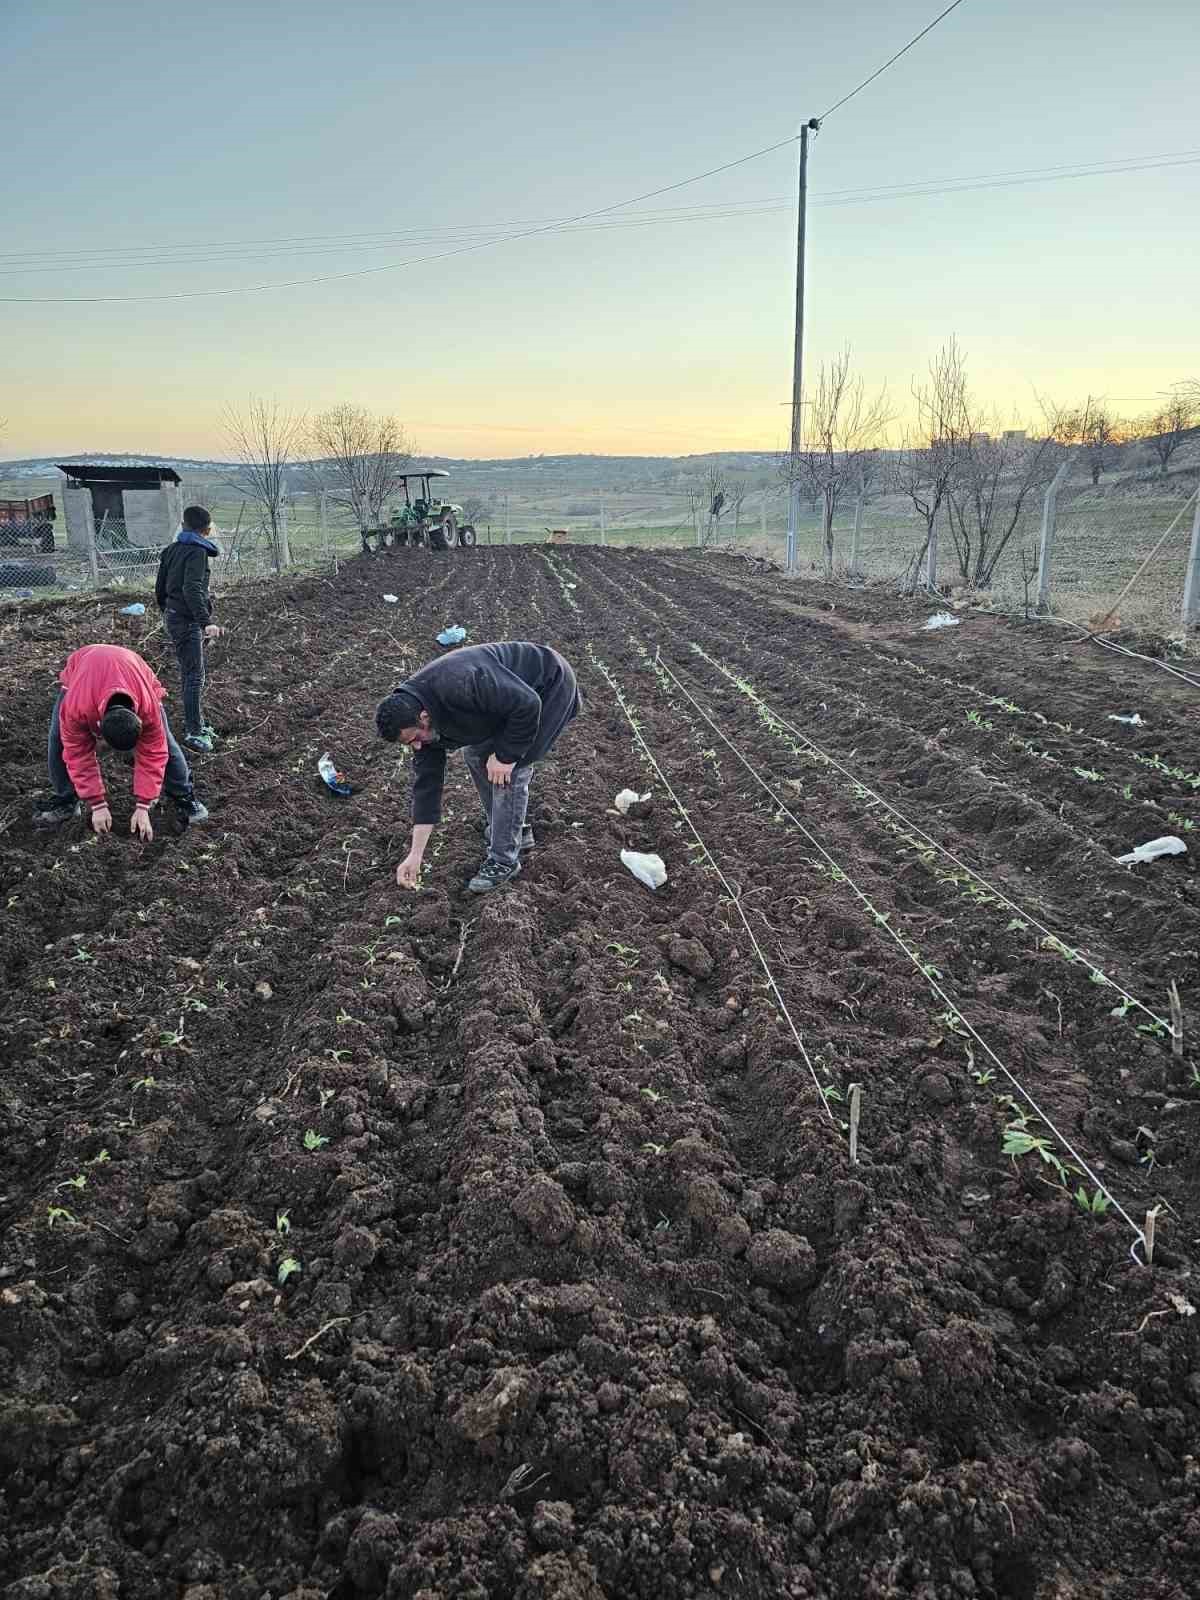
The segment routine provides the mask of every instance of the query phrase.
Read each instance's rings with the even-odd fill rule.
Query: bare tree
[[[739,532],[742,510],[749,491],[749,485],[743,480],[738,480],[731,485],[727,493],[725,510],[733,512],[733,537],[736,541]]]
[[[411,445],[395,416],[374,414],[362,407],[343,403],[315,416],[308,430],[305,443],[314,482],[333,504],[349,509],[361,532],[381,524],[385,502],[394,494],[412,458]]]
[[[303,415],[279,408],[278,402],[251,396],[243,413],[227,406],[223,420],[227,440],[238,464],[229,481],[234,488],[258,508],[270,542],[273,561],[277,574],[291,563],[284,509],[287,487],[287,470],[303,440],[305,421]]]
[[[895,488],[909,500],[926,525],[923,543],[911,561],[904,585],[905,593],[914,593],[918,585],[920,568],[935,537],[936,526],[948,496],[964,441],[969,435],[970,423],[964,358],[953,336],[930,364],[928,382],[913,384],[912,391],[916,415],[913,428],[904,440],[895,462]]]
[[[1188,435],[1196,428],[1200,410],[1200,386],[1194,396],[1185,386],[1177,389],[1163,406],[1140,421],[1138,431],[1158,460],[1161,474],[1166,476],[1171,458]]]
[[[1098,485],[1102,473],[1113,465],[1119,445],[1128,437],[1128,429],[1103,402],[1089,396],[1084,405],[1058,412],[1055,425],[1055,437],[1060,444],[1071,444],[1080,446],[1090,472],[1092,485]]]
[[[990,420],[975,412],[968,396],[965,413],[965,435],[958,448],[946,498],[947,514],[962,579],[980,589],[990,586],[995,570],[1018,527],[1031,497],[1050,480],[1061,458],[1061,449],[1051,435],[1029,440],[1025,430],[1003,430],[996,419]]]
[[[838,356],[821,366],[816,387],[811,397],[805,427],[808,444],[794,458],[788,454],[781,463],[785,479],[790,482],[793,474],[820,510],[826,578],[833,576],[835,556],[834,517],[845,494],[856,492],[865,472],[867,458],[876,455],[891,417],[884,388],[872,399],[867,399],[863,379],[852,377],[849,346]]]
[[[696,535],[697,543],[706,546],[711,543],[719,527],[721,517],[726,508],[727,482],[724,472],[717,462],[711,462],[702,478],[692,480],[686,490],[690,516]]]

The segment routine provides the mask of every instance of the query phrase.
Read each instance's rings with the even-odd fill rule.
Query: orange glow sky
[[[477,242],[486,227],[571,216],[674,181],[794,134],[802,117],[822,112],[937,13],[932,0],[872,0],[833,12],[808,0],[686,0],[505,6],[452,3],[426,8],[353,0],[338,9],[301,0],[282,11],[221,1],[169,16],[133,2],[18,4],[0,19],[8,124],[29,133],[7,178],[0,294],[11,300],[182,294],[371,268]],[[609,219],[615,226],[536,236],[397,270],[254,294],[113,303],[3,305],[3,456],[137,450],[192,456],[224,454],[221,408],[256,392],[308,410],[347,400],[396,412],[424,452],[474,456],[775,449],[786,439],[790,390],[795,154],[791,147]],[[812,367],[848,342],[869,385],[888,381],[898,408],[937,346],[953,332],[967,352],[974,387],[1009,415],[1036,416],[1035,391],[1065,402],[1100,394],[1135,414],[1172,383],[1200,375],[1195,283],[1200,236],[1194,109],[1200,14],[1190,0],[1121,5],[967,2],[885,76],[827,121],[811,157],[809,352]],[[1174,164],[1129,173],[864,202],[864,188],[1168,155]],[[640,212],[740,204],[747,215],[685,214],[634,226]]]

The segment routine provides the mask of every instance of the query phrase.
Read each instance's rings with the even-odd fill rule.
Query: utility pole
[[[1187,630],[1200,624],[1200,491],[1198,489],[1186,572],[1182,616],[1183,628]]]
[[[798,476],[798,461],[802,443],[803,357],[804,332],[807,180],[809,133],[819,131],[819,119],[811,118],[801,127],[799,170],[793,381],[789,500],[786,558],[786,570],[794,571],[799,513],[800,492]]]

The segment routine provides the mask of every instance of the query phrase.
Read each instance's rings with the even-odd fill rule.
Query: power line
[[[847,103],[880,76],[931,31],[963,1],[953,0],[951,4],[936,17],[872,74],[839,100],[816,120],[822,123],[834,112]]]
[[[40,304],[125,303],[221,297],[242,293],[256,293],[278,288],[298,287],[377,274],[420,264],[425,264],[487,249],[500,242],[509,242],[556,230],[560,227],[583,222],[679,189],[740,166],[794,143],[797,136],[791,137],[690,177],[566,219],[563,224],[532,228],[496,239],[490,239],[407,261],[302,279],[222,289],[178,291],[155,295],[63,297],[0,297],[0,303]]]
[[[150,252],[199,249],[194,243],[176,246],[103,247],[93,251],[42,252],[43,261],[0,253],[0,275],[194,265],[261,259],[384,249],[402,240],[411,245],[455,244],[481,238],[490,243],[501,242],[528,227],[559,233],[646,226],[679,221],[715,221],[793,209],[795,201],[778,196],[693,206],[660,208],[620,219],[573,222],[564,219],[449,225],[443,228],[411,229],[356,235],[328,234],[227,243],[210,247],[209,253],[186,256],[177,254],[155,255]],[[1199,149],[1135,157],[926,180],[910,180],[897,184],[827,191],[809,201],[819,206],[861,205],[896,199],[1122,174],[1200,163]],[[123,259],[62,260],[62,256],[127,256]]]
[[[0,296],[0,303],[35,304],[129,303],[223,296],[310,285],[404,269],[535,236],[651,226],[669,222],[716,222],[795,209],[793,200],[770,200],[716,203],[707,207],[668,208],[653,214],[603,222],[588,221],[635,202],[627,201],[570,219],[490,236],[430,255],[338,273],[255,285],[144,295],[110,295],[73,297],[26,297]],[[932,185],[913,183],[862,191],[832,191],[812,203],[822,206],[846,206],[1085,178],[1118,176],[1148,170],[1200,164],[1200,153],[1168,159],[1103,164],[1072,170],[1062,168],[1024,169],[1026,176],[992,176]],[[0,267],[0,275],[80,270],[104,270],[127,266],[185,266],[238,260],[233,255],[125,262],[91,262],[68,265],[45,263],[23,267]],[[288,255],[385,248],[390,238],[371,244],[367,238],[316,247],[307,252],[291,251]],[[462,237],[465,230],[447,230],[449,244]],[[436,234],[413,239],[413,243],[436,243]]]

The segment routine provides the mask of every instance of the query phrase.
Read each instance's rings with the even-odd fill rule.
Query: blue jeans
[[[485,818],[485,839],[488,857],[507,866],[515,865],[519,859],[519,847],[527,810],[529,791],[534,769],[533,764],[515,767],[508,785],[494,785],[488,779],[486,769],[488,757],[495,751],[492,743],[464,747],[464,759],[480,798]]]
[[[205,680],[204,640],[201,625],[169,609],[164,616],[166,630],[175,648],[181,671],[185,732],[185,736],[197,736],[203,733],[204,725],[202,697]]]
[[[59,715],[63,694],[60,690],[50,718],[47,753],[49,778],[56,802],[65,805],[72,804],[78,799],[64,760]],[[191,773],[186,760],[170,729],[165,709],[161,709],[162,723],[168,746],[168,760],[164,778],[164,792],[173,799],[191,799],[193,794]]]

